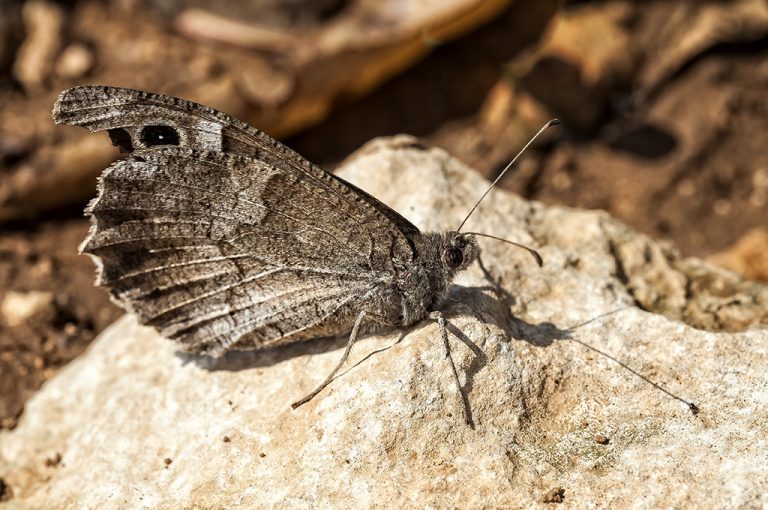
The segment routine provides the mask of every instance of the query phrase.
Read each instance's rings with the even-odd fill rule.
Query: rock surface
[[[126,317],[107,330],[82,357],[65,368],[31,400],[16,430],[0,433],[0,475],[13,493],[5,508],[395,508],[412,507],[465,508],[598,507],[757,508],[768,505],[768,290],[699,261],[680,259],[671,247],[637,234],[602,213],[548,208],[496,190],[483,202],[467,228],[539,246],[545,265],[539,270],[525,252],[489,239],[480,240],[487,275],[476,264],[457,281],[447,313],[453,351],[475,427],[462,422],[462,407],[435,323],[428,321],[402,331],[393,331],[359,341],[347,368],[321,395],[294,412],[288,404],[312,389],[338,361],[345,339],[323,340],[256,353],[235,353],[217,361],[178,354],[174,345]],[[426,230],[455,227],[488,183],[442,151],[421,149],[412,138],[398,137],[370,143],[346,162],[339,174],[368,190]],[[657,388],[616,363],[610,356],[662,386]],[[698,404],[698,415],[663,390]]]

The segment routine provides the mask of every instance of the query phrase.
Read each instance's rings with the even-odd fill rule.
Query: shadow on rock
[[[236,371],[271,366],[293,358],[306,355],[322,353],[344,348],[348,340],[346,336],[320,338],[283,346],[279,346],[262,349],[240,350],[230,351],[218,358],[205,355],[198,355],[180,351],[175,354],[184,364],[193,363],[205,370],[214,371]]]

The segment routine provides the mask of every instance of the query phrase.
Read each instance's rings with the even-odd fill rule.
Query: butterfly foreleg
[[[370,320],[391,326],[395,325],[388,322],[378,315],[363,310],[358,314],[350,334],[344,353],[336,366],[319,386],[310,393],[301,399],[291,404],[291,408],[295,409],[311,400],[313,398],[332,382],[335,376],[346,362],[351,352],[352,347],[357,340],[359,335],[360,329],[364,320]]]

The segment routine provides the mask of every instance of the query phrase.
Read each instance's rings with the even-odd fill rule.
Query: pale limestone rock
[[[768,336],[766,328],[766,287],[743,282],[700,261],[681,260],[670,248],[631,231],[603,213],[547,208],[497,190],[481,206],[467,228],[539,246],[545,263],[540,270],[523,251],[491,240],[481,239],[484,262],[500,289],[476,266],[460,278],[447,313],[451,321],[452,349],[472,411],[475,430],[463,424],[461,406],[434,322],[361,340],[343,374],[312,402],[292,412],[288,404],[313,388],[338,360],[345,339],[325,340],[258,353],[235,354],[218,361],[176,354],[175,346],[127,316],[106,331],[83,356],[66,367],[30,401],[17,429],[0,434],[0,474],[14,491],[7,508],[545,508],[562,499],[563,508],[757,508],[768,505]],[[488,183],[440,150],[422,150],[408,137],[373,141],[345,163],[341,175],[373,193],[425,229],[454,228]],[[681,403],[580,342],[613,356],[701,408],[697,416]],[[749,332],[725,333],[697,329],[677,319],[702,327],[728,329],[751,324]],[[62,460],[56,467],[45,464],[59,452]],[[640,310],[636,303],[676,318]]]

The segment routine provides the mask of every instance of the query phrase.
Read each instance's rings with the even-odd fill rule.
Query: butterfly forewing
[[[406,256],[411,249],[408,234],[418,233],[418,229],[398,213],[368,194],[326,172],[287,147],[255,128],[224,113],[203,105],[181,99],[143,91],[105,86],[80,86],[62,92],[53,109],[54,122],[85,127],[92,131],[108,130],[113,142],[126,153],[174,142],[178,145],[217,152],[246,154],[271,165],[283,168],[291,168],[310,177],[351,200],[355,200],[372,215],[381,216],[383,221],[393,227],[398,240],[395,255]],[[159,127],[168,127],[175,131],[174,135],[159,139],[150,133],[157,133]],[[150,146],[147,142],[157,143]]]

